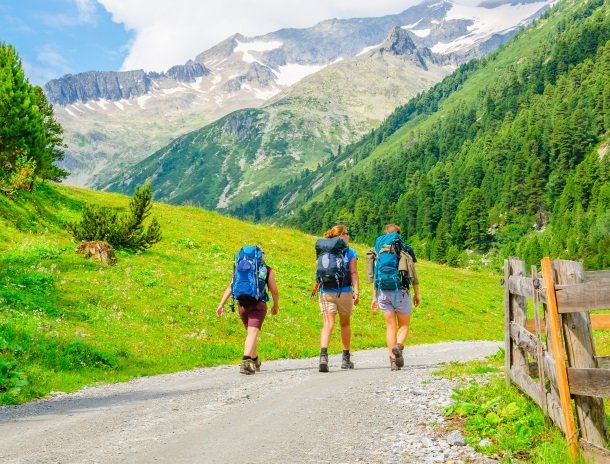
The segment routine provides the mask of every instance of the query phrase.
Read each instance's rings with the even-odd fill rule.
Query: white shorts
[[[402,289],[397,290],[378,290],[377,297],[378,305],[382,312],[393,311],[403,314],[411,314],[412,310],[412,302],[408,290]]]

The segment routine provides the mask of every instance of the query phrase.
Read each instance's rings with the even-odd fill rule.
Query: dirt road
[[[453,443],[442,426],[441,408],[449,404],[453,382],[429,374],[442,362],[479,358],[495,353],[501,344],[497,342],[457,342],[406,347],[405,366],[402,371],[390,372],[385,349],[356,352],[353,356],[356,368],[348,371],[340,370],[340,357],[331,356],[331,371],[326,374],[317,372],[317,359],[263,361],[262,371],[252,376],[239,375],[237,366],[224,366],[138,379],[126,383],[88,388],[71,395],[62,395],[16,407],[0,407],[0,463],[311,463],[398,462],[429,463],[490,462],[468,447]]]

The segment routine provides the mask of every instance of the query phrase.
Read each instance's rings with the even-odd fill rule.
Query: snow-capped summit
[[[94,178],[104,179],[108,170],[115,172],[121,166],[135,163],[168,143],[171,139],[205,125],[237,109],[260,106],[303,79],[329,66],[381,47],[380,52],[401,53],[415,47],[413,61],[425,65],[418,53],[437,54],[434,60],[455,65],[488,52],[507,40],[521,27],[542,13],[555,0],[487,0],[476,7],[468,7],[451,0],[427,0],[398,14],[374,18],[330,19],[306,29],[282,29],[256,38],[235,34],[184,64],[177,65],[162,73],[146,73],[142,70],[123,72],[92,72],[66,76],[46,83],[44,89],[64,130],[67,144],[66,165],[71,173],[68,183],[91,186]],[[393,29],[393,45],[383,44]]]

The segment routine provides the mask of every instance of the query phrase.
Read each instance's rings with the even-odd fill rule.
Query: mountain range
[[[125,191],[146,177],[160,181],[154,187],[160,199],[173,202],[189,202],[220,208],[244,201],[306,168],[310,169],[339,150],[338,146],[351,143],[375,126],[397,106],[439,80],[463,62],[497,47],[548,7],[551,1],[489,2],[472,9],[447,1],[425,2],[396,15],[382,17],[324,21],[309,29],[285,29],[254,38],[234,35],[182,65],[177,65],[162,73],[138,71],[85,73],[53,80],[45,85],[46,93],[65,132],[68,147],[65,166],[71,173],[68,183]],[[257,134],[248,134],[253,141],[232,138],[231,128],[241,124],[243,114],[246,127],[258,127]],[[179,137],[197,129],[207,145],[188,150],[189,143]],[[245,146],[234,148],[232,157],[223,150],[237,141]],[[153,160],[175,158],[181,161],[168,161],[162,166]],[[209,162],[210,150],[222,162]],[[218,136],[219,127],[225,127],[226,140]],[[192,180],[181,178],[192,167]],[[205,177],[194,171],[200,166]],[[173,174],[167,171],[181,165]],[[257,124],[249,119],[256,114]],[[192,142],[195,134],[185,136]]]

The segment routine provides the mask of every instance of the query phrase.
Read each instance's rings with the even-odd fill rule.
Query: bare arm
[[[227,287],[219,304],[216,311],[217,315],[221,317],[224,312],[224,307],[227,301],[231,295],[232,293],[232,281]]]
[[[375,312],[376,311],[380,308],[378,308],[377,295],[377,288],[374,287],[373,290],[373,294],[371,304],[371,310]]]
[[[357,259],[351,259],[349,264],[350,269],[351,279],[353,291],[353,302],[356,306],[359,302],[359,279],[357,269]]]
[[[416,307],[421,303],[421,300],[419,290],[419,284],[413,284],[413,302]]]
[[[273,305],[271,311],[271,315],[277,315],[279,308],[279,293],[273,270],[271,270],[268,277],[268,286],[272,296],[273,301]]]

